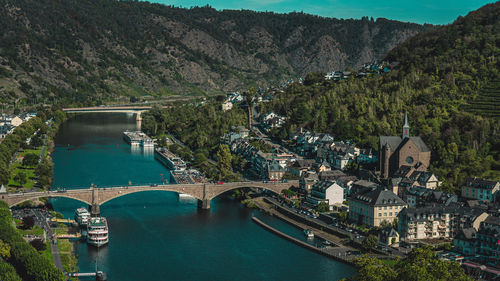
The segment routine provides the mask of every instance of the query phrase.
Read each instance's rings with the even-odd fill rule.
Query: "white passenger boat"
[[[106,218],[102,217],[91,217],[88,222],[87,227],[87,243],[94,246],[99,247],[105,245],[109,242],[108,230],[108,226]]]
[[[75,220],[78,224],[80,226],[86,226],[91,215],[86,208],[82,207],[83,208],[78,208],[75,212]]]

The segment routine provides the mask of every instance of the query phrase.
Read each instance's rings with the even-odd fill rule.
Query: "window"
[[[384,216],[387,216],[387,214],[388,213],[384,212]]]
[[[381,215],[382,217],[382,213],[378,213],[379,218]]]
[[[409,164],[412,164],[414,161],[413,157],[409,156],[406,158],[406,162]]]
[[[387,210],[387,206],[384,206],[384,210]]]
[[[377,208],[380,210],[382,210],[382,207]]]
[[[389,216],[392,216],[392,212],[389,212]]]
[[[392,206],[389,206],[389,209],[392,210]]]

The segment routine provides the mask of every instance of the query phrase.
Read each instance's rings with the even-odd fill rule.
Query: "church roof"
[[[415,137],[411,137],[403,139],[401,137],[395,136],[380,136],[380,147],[383,147],[388,144],[392,151],[395,151],[404,145],[410,140],[414,142],[417,147],[420,151],[421,152],[430,152],[430,150],[424,142],[419,136]]]
[[[420,152],[430,152],[430,150],[421,138],[422,137],[416,136],[418,137],[410,137],[409,139],[413,141],[417,146],[419,148]]]
[[[398,148],[402,140],[401,137],[397,136],[380,136],[380,147],[383,147],[388,144],[391,149],[392,150],[396,150],[397,146]]]

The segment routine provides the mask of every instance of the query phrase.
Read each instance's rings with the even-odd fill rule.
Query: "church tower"
[[[410,134],[409,135],[410,129],[410,125],[409,127],[407,113],[405,113],[405,122],[403,126],[402,139],[409,138]]]

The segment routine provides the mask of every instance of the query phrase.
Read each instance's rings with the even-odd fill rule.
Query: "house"
[[[331,171],[331,167],[329,163],[325,161],[324,161],[320,163],[314,163],[313,167],[314,167],[317,173],[319,173],[327,171]]]
[[[273,160],[268,164],[267,169],[267,178],[271,181],[276,181],[281,180],[283,176],[285,173],[285,168],[280,165],[278,161],[274,160]]]
[[[488,216],[481,224],[479,229],[477,233],[477,238],[479,246],[477,254],[485,258],[487,262],[497,265],[500,258],[500,218],[493,216]]]
[[[408,205],[410,209],[411,208],[421,207],[430,204],[435,204],[447,206],[453,203],[458,202],[458,195],[442,191],[435,190],[424,188],[419,186],[409,185],[411,186],[400,187],[398,194]]]
[[[379,243],[380,244],[384,246],[389,246],[400,243],[399,242],[399,233],[392,227],[385,227],[380,231],[378,235]]]
[[[335,181],[340,177],[345,176],[347,175],[343,172],[339,170],[330,170],[326,171],[323,171],[318,174],[319,175],[319,179],[322,180]]]
[[[288,167],[288,171],[292,174],[300,177],[303,175],[302,174],[312,169],[312,167],[315,162],[315,160],[313,159],[306,159],[302,160],[298,160],[294,162]]]
[[[337,183],[329,181],[319,181],[312,186],[311,194],[306,197],[306,201],[316,207],[320,202],[325,202],[329,205],[329,209],[332,210],[334,205],[341,205],[344,200],[344,192],[343,188],[338,185]]]
[[[419,208],[406,208],[399,213],[398,220],[398,231],[401,236],[401,240],[408,241],[419,239],[426,239],[449,238],[453,238],[452,227],[452,222],[455,210],[455,206],[426,206]]]
[[[299,187],[305,194],[309,194],[313,188],[311,187],[319,181],[318,175],[314,172],[306,172],[305,174],[304,172],[299,182]]]
[[[402,211],[399,216],[398,230],[402,240],[435,239],[444,238],[454,238],[462,229],[473,228],[477,231],[480,225],[489,215],[481,209],[467,207],[457,203],[453,203],[447,206],[435,204],[416,208],[408,208]]]
[[[380,185],[376,184],[376,183],[364,180],[357,180],[352,183],[352,187],[350,189],[350,194],[352,194],[357,195],[355,194],[371,191],[380,188]]]
[[[495,202],[496,200],[497,194],[500,188],[500,184],[498,181],[494,181],[478,178],[467,178],[465,184],[461,189],[461,197],[466,198],[480,200],[486,200],[490,202]]]
[[[18,127],[19,126],[24,122],[20,117],[16,116],[12,118],[10,122],[11,125],[15,127]]]
[[[377,188],[377,189],[352,196],[349,201],[349,220],[360,225],[363,224],[372,227],[380,226],[383,221],[391,223],[397,218],[400,211],[407,207],[407,204],[400,198],[390,191]]]
[[[419,171],[426,171],[430,164],[431,151],[420,137],[410,137],[410,128],[407,115],[405,115],[405,122],[403,126],[403,132],[401,137],[397,136],[381,136],[379,142],[380,146],[379,152],[380,156],[379,157],[380,169],[382,177],[386,179],[393,176],[394,173],[403,165],[414,167]]]
[[[222,103],[222,111],[224,111],[224,112],[232,109],[233,107],[233,103],[230,101],[226,100],[226,101]]]
[[[459,252],[466,256],[472,256],[476,255],[478,244],[476,237],[477,230],[473,228],[468,228],[464,229],[461,229],[458,233],[454,238],[453,241],[454,249]]]

